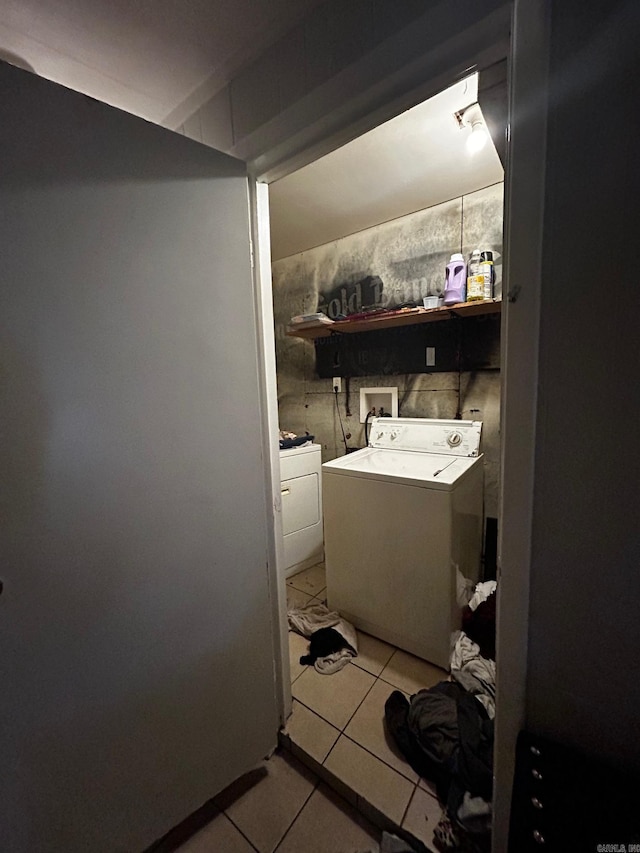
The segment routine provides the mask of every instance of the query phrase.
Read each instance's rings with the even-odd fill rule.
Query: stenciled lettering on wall
[[[351,284],[341,284],[332,290],[318,295],[318,311],[325,313],[330,319],[335,320],[342,316],[346,316],[358,313],[365,309],[375,307],[385,307],[387,301],[383,283],[379,276],[370,276]]]
[[[425,278],[415,279],[396,283],[386,291],[382,278],[370,275],[352,284],[341,284],[329,291],[318,295],[318,310],[324,313],[333,320],[359,313],[364,310],[375,308],[396,308],[407,305],[421,305],[423,295],[433,295]],[[439,295],[440,291],[433,292]]]

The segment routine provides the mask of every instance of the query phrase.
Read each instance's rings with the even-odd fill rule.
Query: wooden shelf
[[[285,333],[289,336],[305,339],[313,339],[327,337],[337,334],[352,334],[433,322],[450,320],[457,317],[477,316],[500,313],[501,309],[501,301],[488,300],[461,303],[455,305],[429,309],[418,307],[392,313],[374,315],[368,318],[356,320],[341,320],[328,325],[309,326],[297,329],[290,329]]]

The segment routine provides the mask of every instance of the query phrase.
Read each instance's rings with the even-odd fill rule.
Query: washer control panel
[[[372,421],[369,436],[369,446],[382,449],[393,449],[444,454],[469,457],[479,456],[482,422],[476,421],[450,420],[411,418],[377,418]]]
[[[462,433],[456,430],[451,432],[447,437],[447,442],[451,448],[457,447],[462,444],[463,438]]]

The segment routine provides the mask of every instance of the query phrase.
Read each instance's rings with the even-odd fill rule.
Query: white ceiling
[[[149,120],[175,127],[308,13],[320,0],[0,0],[0,57],[34,70],[37,74]],[[477,100],[477,77],[473,76],[271,186],[272,251],[275,260],[502,180],[502,167],[492,144],[472,157],[465,148],[466,133],[458,129],[452,113]]]
[[[243,67],[298,22],[320,0],[0,0],[0,57],[34,70],[39,75],[155,122],[175,127],[230,80]]]
[[[494,146],[490,142],[479,152],[472,154],[467,150],[466,140],[471,130],[460,130],[453,114],[477,100],[477,75],[473,74],[430,99],[270,186],[270,203],[272,254],[274,260],[294,254],[398,217],[471,192],[503,180],[503,169]]]

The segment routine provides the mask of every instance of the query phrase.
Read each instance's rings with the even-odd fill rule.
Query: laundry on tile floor
[[[495,634],[496,612],[496,592],[497,584],[495,580],[476,584],[474,593],[462,613],[462,628],[471,641],[477,644],[480,650],[480,655],[486,659],[495,660]]]
[[[446,817],[451,819],[452,825],[474,836],[474,842],[489,833],[491,820],[493,731],[493,722],[480,702],[455,682],[444,681],[428,689],[419,691],[408,700],[400,691],[394,691],[385,702],[385,719],[387,728],[407,760],[418,774],[435,782],[440,800],[446,805]]]
[[[495,653],[496,581],[478,583],[468,606],[463,609],[463,629],[459,634],[451,654],[450,667],[452,677],[483,704],[490,718],[495,717],[495,688],[496,676]]]
[[[495,715],[495,621],[496,581],[478,584],[463,614],[463,630],[459,634],[451,655],[451,681],[445,681],[413,695],[409,702],[400,691],[394,691],[385,703],[385,724],[398,746],[416,772],[435,782],[440,800],[445,804],[445,813],[433,834],[442,850],[481,850],[490,843],[493,743],[493,719]]]
[[[355,629],[350,623],[343,619],[337,611],[329,611],[324,604],[312,604],[300,609],[295,608],[288,611],[289,628],[310,639],[310,655],[300,657],[300,664],[312,664],[320,674],[332,674],[343,668],[353,657],[357,656],[357,637]]]
[[[448,816],[444,815],[434,829],[433,838],[438,850],[443,851],[452,851],[452,853],[484,853],[485,849],[488,852],[490,848],[489,836],[486,837],[486,843],[483,845],[478,845],[473,838],[460,830]]]
[[[477,698],[485,708],[491,720],[495,715],[495,690],[496,672],[495,661],[483,658],[480,653],[480,647],[469,638],[465,633],[461,632],[454,647],[451,658],[451,675],[462,687]]]

